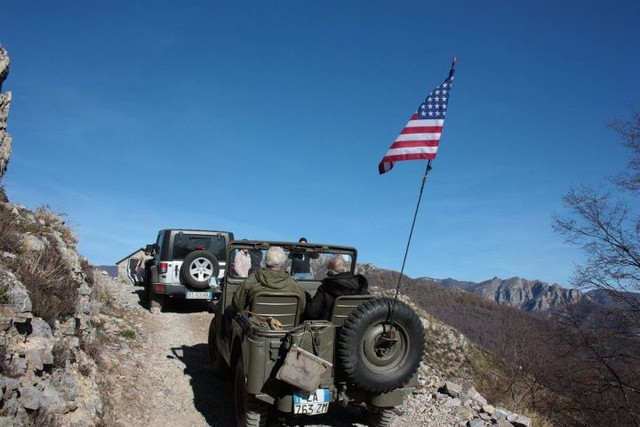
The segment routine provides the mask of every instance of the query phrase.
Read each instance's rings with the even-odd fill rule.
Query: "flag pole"
[[[429,173],[432,168],[431,163],[432,159],[429,159],[427,163],[425,171],[423,176],[418,198],[408,239],[403,259],[401,270],[399,275],[392,306],[389,316],[388,320],[391,326],[393,322],[393,317],[394,311],[398,298],[401,282],[410,245],[417,217],[418,212],[427,178]]]
[[[398,300],[399,292],[410,245],[424,189],[428,175],[431,169],[431,162],[435,156],[435,150],[432,155],[428,160],[422,181],[411,227],[396,288],[392,304],[387,320],[389,324],[389,329],[383,333],[381,339],[391,342],[396,341],[395,332],[392,328],[395,308]],[[386,154],[379,166],[379,171],[381,175],[393,167],[393,158],[395,153],[391,153],[396,147],[394,142],[388,152],[389,159]],[[435,90],[436,95],[440,92],[436,91],[442,87],[446,87],[445,83],[449,82],[449,87],[454,74],[457,57],[453,56],[451,66],[447,80]],[[438,105],[442,112],[442,119],[444,119],[444,115],[446,111],[446,107],[448,100],[447,98],[442,99],[437,96],[435,98],[436,103],[440,101],[444,104]],[[421,106],[422,109],[426,109],[425,103],[432,100],[429,96]],[[427,107],[432,110],[432,103]],[[413,116],[409,123],[414,120]],[[407,160],[405,157],[400,160]],[[388,163],[384,163],[386,158]]]

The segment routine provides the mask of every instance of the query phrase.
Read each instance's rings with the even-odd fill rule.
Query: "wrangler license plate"
[[[294,392],[293,397],[294,402],[293,413],[297,414],[314,415],[326,413],[328,410],[330,399],[330,393],[329,389],[318,389],[314,392],[310,393],[303,391],[298,391]]]
[[[185,297],[187,299],[211,299],[212,297],[212,292],[208,291],[196,292],[195,292],[190,291],[186,292]]]

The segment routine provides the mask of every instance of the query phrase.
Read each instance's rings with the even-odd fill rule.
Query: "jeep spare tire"
[[[358,306],[346,319],[339,335],[337,357],[348,379],[360,389],[376,393],[384,393],[402,386],[414,375],[420,363],[424,344],[424,330],[421,320],[408,305],[400,301],[396,301],[391,324],[389,317],[394,303],[391,298],[370,299]]]
[[[184,258],[180,273],[185,284],[192,289],[201,290],[207,289],[210,285],[211,279],[217,277],[219,273],[219,263],[215,256],[210,252],[202,250],[198,250],[190,253]]]

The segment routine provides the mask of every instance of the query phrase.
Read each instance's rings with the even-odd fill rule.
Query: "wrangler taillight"
[[[168,263],[166,262],[162,262],[160,263],[159,264],[159,273],[164,274],[162,273],[167,273],[168,269]]]

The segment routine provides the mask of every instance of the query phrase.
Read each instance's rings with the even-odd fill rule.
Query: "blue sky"
[[[426,186],[405,270],[408,275],[477,281],[516,276],[566,284],[581,254],[551,230],[552,214],[563,212],[561,197],[572,184],[593,183],[624,168],[628,156],[606,124],[614,117],[629,117],[630,106],[640,100],[640,1],[452,1],[448,2],[328,1],[167,2],[151,1],[1,2],[0,39],[12,59],[11,72],[2,90],[14,92],[8,125],[13,138],[13,154],[3,182],[11,201],[32,208],[45,204],[62,213],[78,235],[80,252],[95,264],[112,264],[142,245],[154,241],[158,229],[173,227],[233,230],[237,238],[295,240],[304,235],[309,241],[353,245],[359,249],[360,261],[399,271],[425,165],[423,161],[401,162],[389,173],[379,177],[376,165],[423,98],[445,78],[453,55],[459,57],[441,144]]]

